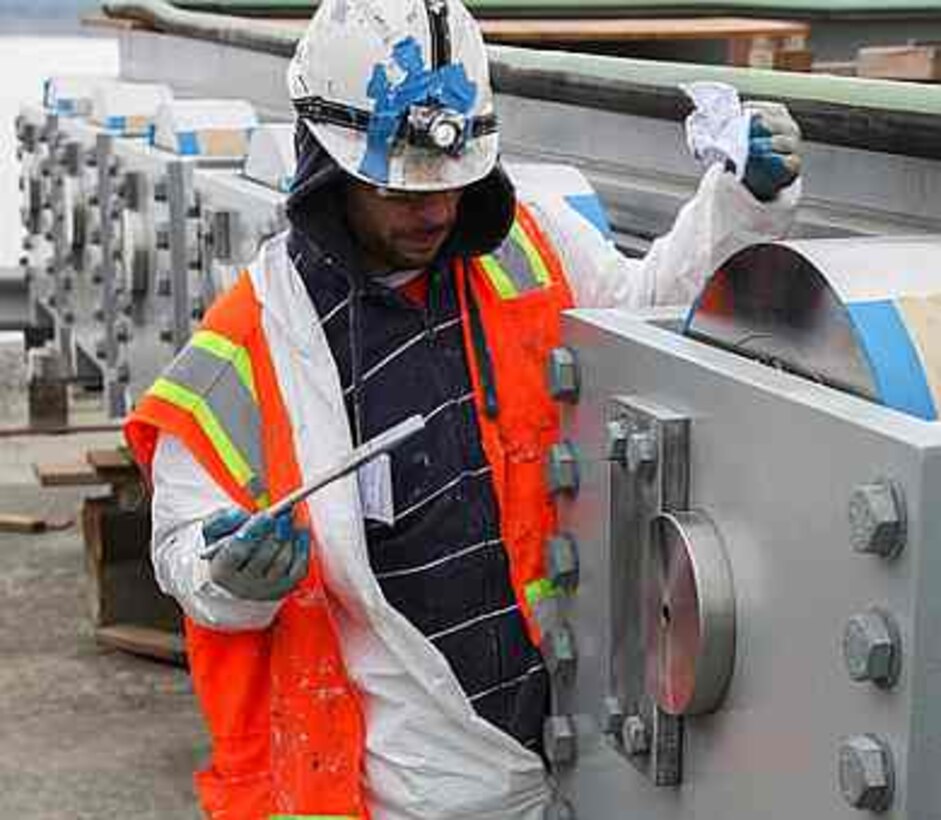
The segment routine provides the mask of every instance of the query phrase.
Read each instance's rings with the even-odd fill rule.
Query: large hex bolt
[[[658,457],[658,443],[656,434],[650,430],[633,432],[628,436],[626,446],[626,462],[629,472],[635,473],[649,469],[655,465]]]
[[[564,626],[558,626],[547,631],[543,636],[540,648],[547,668],[551,675],[568,682],[574,677],[576,666],[576,658],[575,643],[570,629]]]
[[[575,812],[570,803],[562,798],[557,798],[547,806],[543,814],[543,820],[576,820]]]
[[[567,766],[574,762],[577,749],[575,727],[571,718],[564,715],[554,715],[545,719],[543,729],[544,750],[547,759],[554,767]]]
[[[554,494],[562,493],[577,494],[579,483],[578,461],[576,449],[570,442],[565,441],[553,445],[550,449],[548,461],[548,482],[550,491]]]
[[[556,347],[551,352],[549,357],[548,376],[549,392],[554,400],[574,403],[578,401],[580,389],[580,375],[576,355],[572,350],[566,347]]]
[[[839,751],[839,785],[844,798],[854,808],[879,812],[887,810],[892,802],[894,794],[894,769],[891,750],[883,740],[871,734],[865,734],[847,738],[841,743]]]
[[[615,696],[608,696],[603,699],[602,705],[601,722],[601,730],[603,734],[620,742],[622,728],[624,721],[624,707],[620,699]]]
[[[879,481],[856,487],[851,497],[849,507],[850,538],[853,549],[858,552],[877,554],[887,558],[896,556],[904,547],[906,535],[906,518],[904,501],[900,488],[891,481]]]
[[[626,753],[631,756],[639,756],[648,754],[650,750],[650,740],[648,728],[643,718],[639,715],[633,714],[624,719],[621,731],[621,740]]]
[[[553,586],[572,593],[578,586],[579,570],[577,546],[573,537],[565,533],[558,533],[547,540],[545,552],[547,575]]]
[[[607,460],[625,466],[627,459],[627,443],[630,430],[630,424],[621,418],[605,423],[605,453]]]
[[[847,623],[843,635],[843,651],[846,667],[851,679],[855,681],[868,681],[881,688],[891,688],[898,679],[901,663],[901,642],[899,629],[891,615],[887,612],[874,608],[866,612],[852,616]]]

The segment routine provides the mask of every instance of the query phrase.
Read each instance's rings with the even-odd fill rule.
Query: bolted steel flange
[[[890,688],[897,682],[901,664],[901,641],[900,632],[890,613],[877,608],[873,608],[865,612],[852,616],[846,624],[842,642],[844,659],[850,678],[855,681],[868,681],[881,688]]]
[[[567,534],[561,533],[555,535],[547,540],[545,553],[547,573],[549,579],[555,587],[571,592],[575,590],[578,584],[579,570],[577,548],[574,538]]]
[[[576,354],[568,347],[556,347],[550,352],[548,370],[549,393],[554,400],[574,403],[578,401],[580,389],[580,374]]]
[[[889,808],[893,800],[895,783],[894,766],[890,747],[880,738],[870,733],[846,738],[841,744],[839,750],[839,785],[843,796],[849,805],[857,809],[881,812]]]
[[[852,493],[849,506],[850,540],[853,548],[856,552],[877,554],[887,558],[895,557],[903,549],[906,538],[906,514],[904,500],[900,487],[892,481],[882,480],[857,486]]]

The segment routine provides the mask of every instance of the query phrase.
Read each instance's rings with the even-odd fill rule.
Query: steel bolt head
[[[601,726],[603,734],[617,738],[620,735],[624,721],[624,708],[619,698],[615,696],[608,696],[603,699],[602,705]]]
[[[658,455],[658,444],[656,435],[652,431],[633,432],[627,437],[626,448],[627,469],[633,473],[656,463]]]
[[[884,811],[891,805],[894,793],[894,770],[890,748],[883,740],[871,734],[852,736],[844,740],[839,748],[839,785],[844,798],[854,808],[879,812]]]
[[[627,456],[627,444],[629,433],[629,426],[624,420],[613,420],[606,423],[605,428],[605,436],[606,440],[605,451],[607,460],[626,466]]]
[[[889,614],[873,609],[850,618],[844,630],[843,639],[843,652],[845,662],[850,678],[855,681],[868,681],[887,689],[897,681],[901,649],[898,630]]]
[[[554,443],[550,449],[548,465],[548,483],[550,492],[555,493],[565,492],[573,494],[578,492],[579,478],[576,450],[569,442]]]
[[[549,716],[544,722],[543,729],[544,750],[547,759],[555,766],[563,766],[571,764],[574,760],[576,755],[576,737],[574,725],[570,717],[562,715]]]
[[[563,678],[571,678],[574,674],[576,663],[576,656],[574,639],[570,630],[563,625],[549,630],[542,636],[541,649],[546,666],[551,675]]]
[[[549,359],[548,378],[550,394],[556,401],[577,402],[580,390],[580,376],[577,360],[574,352],[566,347],[557,347],[551,351]]]
[[[895,555],[904,547],[905,537],[905,516],[901,493],[897,487],[888,481],[880,481],[875,483],[860,485],[852,492],[849,507],[850,538],[853,549],[858,552],[878,554],[888,558]]]
[[[551,537],[546,544],[546,562],[548,578],[554,586],[569,592],[573,591],[578,585],[579,570],[577,549],[574,539],[569,535],[563,533]]]
[[[646,724],[641,715],[630,715],[624,720],[621,731],[622,742],[627,755],[638,756],[649,753],[650,747],[650,739]]]

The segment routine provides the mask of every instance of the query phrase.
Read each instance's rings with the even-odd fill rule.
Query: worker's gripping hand
[[[274,518],[265,514],[253,523],[243,527],[249,516],[242,509],[225,509],[212,516],[203,524],[203,536],[207,545],[218,543],[218,548],[209,559],[209,570],[212,581],[238,598],[265,601],[273,601],[284,598],[307,574],[310,540],[308,531],[294,528],[290,510]]]
[[[801,133],[797,124],[784,104],[766,101],[750,101],[743,104],[744,109],[751,114],[749,138],[749,151],[743,181],[746,186],[757,199],[767,202],[775,199],[779,191],[792,183],[799,175],[801,163],[800,150]]]

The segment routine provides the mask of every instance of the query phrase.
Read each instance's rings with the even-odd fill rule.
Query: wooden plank
[[[59,463],[33,464],[34,471],[41,486],[49,487],[64,486],[85,486],[100,485],[106,483],[98,474],[92,466],[86,462],[67,462]]]
[[[859,49],[857,53],[857,74],[862,77],[933,82],[941,81],[941,46],[934,44],[914,44],[884,47],[868,47]]]
[[[96,641],[101,646],[120,650],[145,657],[181,665],[186,665],[186,653],[184,639],[177,633],[134,624],[115,624],[108,626],[100,627],[95,630]]]
[[[40,533],[45,531],[46,527],[46,522],[44,519],[31,516],[5,513],[0,513],[0,532],[11,533]]]
[[[791,47],[801,47],[810,34],[810,24],[798,21],[723,17],[699,18],[613,18],[591,19],[485,19],[478,21],[486,39],[519,43],[547,41],[562,42],[595,41],[615,42],[665,40],[741,39],[768,38],[791,41]]]

